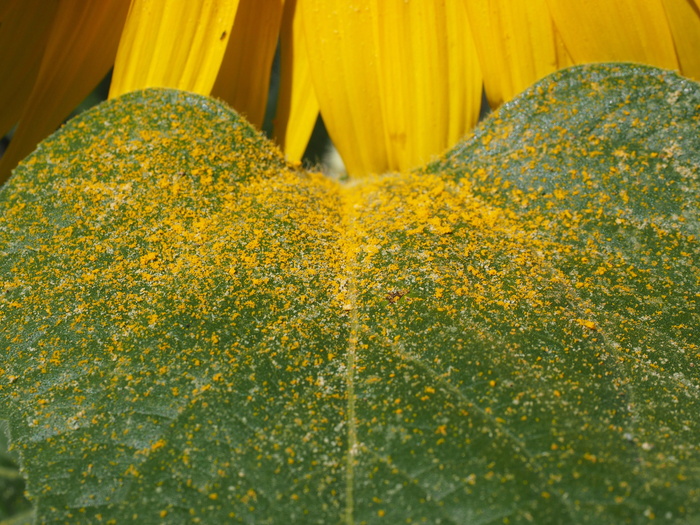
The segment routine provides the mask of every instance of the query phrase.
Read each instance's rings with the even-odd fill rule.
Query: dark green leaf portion
[[[476,194],[497,205],[508,205],[520,214],[538,210],[547,212],[592,210],[636,224],[650,224],[695,235],[700,234],[700,192],[698,180],[700,141],[700,94],[697,84],[674,73],[645,66],[613,64],[582,66],[561,71],[538,83],[522,95],[504,106],[477,129],[473,137],[456,147],[441,160],[428,166],[429,171],[444,173],[467,174]]]
[[[21,513],[28,518],[31,508],[28,502],[24,496],[24,480],[18,471],[16,462],[7,452],[8,444],[5,429],[0,426],[0,523]]]
[[[644,320],[644,326],[623,336],[634,342],[636,356],[672,374],[697,376],[697,327],[700,323],[700,270],[698,262],[698,239],[700,231],[700,95],[697,84],[672,73],[643,66],[602,65],[580,67],[557,73],[511,103],[480,128],[474,137],[428,169],[463,175],[471,184],[475,194],[491,204],[510,208],[526,226],[530,224],[538,238],[555,240],[578,250],[553,259],[558,269],[570,277],[580,297],[603,310],[612,331],[629,330],[625,318]],[[641,276],[636,287],[627,282]],[[468,167],[461,165],[459,159],[469,159]],[[597,290],[587,285],[595,283],[601,287]]]
[[[700,508],[700,318],[700,133],[700,91],[697,85],[674,74],[640,66],[601,66],[579,67],[553,75],[496,113],[471,138],[427,170],[454,176],[488,204],[506,209],[523,234],[531,238],[540,261],[530,271],[544,281],[535,288],[542,292],[559,284],[560,291],[545,301],[545,309],[559,316],[556,329],[540,327],[540,342],[526,345],[546,351],[531,366],[541,363],[551,374],[543,378],[543,395],[556,388],[561,394],[548,423],[538,436],[546,432],[557,449],[545,453],[554,468],[546,475],[553,481],[547,492],[558,492],[561,500],[585,509],[588,516],[615,523],[611,516],[636,522],[647,514],[673,521],[686,512],[697,515]],[[580,324],[581,334],[568,342],[560,330]],[[582,375],[578,378],[560,362],[578,363]],[[529,317],[520,312],[510,322],[515,328]],[[576,443],[575,453],[561,452],[563,444]],[[557,376],[569,384],[557,387]],[[566,312],[577,312],[566,322]],[[540,324],[547,316],[537,316]]]
[[[598,254],[598,244],[578,248],[543,236],[533,217],[516,219],[511,212],[487,207],[470,194],[469,185],[424,176],[384,181],[383,186],[368,192],[363,210],[358,289],[367,290],[364,307],[358,314],[358,372],[355,379],[358,455],[356,490],[364,502],[373,494],[386,496],[372,508],[400,523],[410,517],[454,523],[502,521],[548,523],[599,521],[605,523],[636,522],[646,515],[673,521],[699,509],[698,408],[697,339],[674,330],[662,334],[612,300],[595,302],[589,298],[609,294],[611,285],[635,291],[639,301],[654,300],[645,287],[655,274],[632,271],[628,266],[612,269],[614,284],[593,272],[582,287],[571,269],[582,265],[584,258],[614,263],[614,255]],[[357,518],[370,520],[370,509],[357,507]],[[661,304],[660,309],[684,316],[684,311]],[[639,354],[639,345],[665,366]],[[694,258],[698,261],[698,245],[690,245]],[[646,347],[651,340],[665,347]],[[688,277],[682,267],[676,275]]]
[[[101,519],[140,523],[200,521],[207,523],[305,521],[332,522],[343,510],[345,435],[342,431],[346,402],[340,349],[348,335],[336,297],[338,266],[343,258],[338,240],[338,189],[322,180],[290,171],[270,144],[228,108],[203,97],[168,91],[149,91],[115,100],[71,122],[24,162],[1,195],[0,268],[3,278],[0,333],[0,406],[11,424],[13,442],[20,453],[40,522],[93,523]]]

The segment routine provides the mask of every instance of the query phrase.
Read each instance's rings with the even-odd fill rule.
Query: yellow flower
[[[677,70],[688,77],[700,78],[700,0],[527,0],[168,0],[0,0],[0,79],[0,136],[18,124],[10,146],[0,162],[0,182],[18,162],[58,125],[114,66],[110,97],[152,86],[184,89],[224,99],[259,127],[266,111],[272,63],[279,44],[280,80],[273,136],[291,161],[300,160],[319,112],[352,175],[411,169],[455,144],[475,124],[481,110],[482,88],[494,108],[547,74],[572,64],[609,61],[634,61]]]

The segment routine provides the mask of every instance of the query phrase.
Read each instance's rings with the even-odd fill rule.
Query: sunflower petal
[[[678,69],[678,64],[673,41],[661,0],[590,0],[586,2],[567,0],[546,0],[554,21],[570,54],[577,64],[594,62],[623,61],[639,62],[671,69]]]
[[[663,4],[674,41],[680,67],[680,71],[683,75],[700,81],[700,37],[700,0],[663,0]]]
[[[410,169],[452,145],[477,119],[480,104],[481,74],[461,0],[448,0],[444,2],[405,2],[401,0],[366,0],[349,3],[343,0],[299,0],[314,87],[325,123],[350,173],[358,174]]]
[[[513,0],[464,0],[472,27],[475,41],[484,75],[486,94],[490,105],[495,108],[519,93],[539,79],[568,64],[570,60],[552,23],[548,8],[545,0],[511,1]]]
[[[17,163],[33,149],[38,142],[54,130],[104,77],[112,66],[129,4],[129,0],[101,0],[93,2],[60,2],[46,45],[45,51],[33,89],[21,114],[19,123],[10,145],[0,161],[0,182],[4,181]]]
[[[210,95],[224,55],[238,5],[238,0],[173,1],[169,0],[134,0],[130,9],[117,55],[109,97],[113,98],[127,92],[150,87],[170,87]]]
[[[556,27],[554,29],[555,45],[557,57],[557,68],[560,69],[576,65],[573,59],[569,53]]]
[[[0,15],[0,49],[5,50],[0,65],[0,78],[5,79],[0,85],[0,99],[2,106],[0,113],[0,136],[4,136],[18,121],[23,107],[29,96],[41,63],[41,58],[44,51],[59,0],[14,0],[3,4],[3,11]]]
[[[10,12],[19,2],[16,0],[0,0],[0,24],[2,24],[5,20],[7,16],[8,12]]]
[[[299,0],[297,5],[307,47],[311,77],[325,124],[350,173],[361,173],[366,170],[385,172],[388,164],[383,145],[383,118],[379,101],[376,95],[378,91],[377,62],[373,39],[373,31],[367,1],[357,3],[363,7],[355,7],[342,0]]]
[[[274,137],[290,161],[300,161],[306,148],[319,112],[318,102],[314,93],[310,75],[308,57],[301,26],[301,20],[296,9],[297,0],[286,0],[280,35],[281,62],[279,95],[274,125]]]
[[[283,0],[240,0],[233,27],[231,38],[225,53],[218,77],[212,91],[212,95],[221,98],[227,102],[257,127],[262,127],[267,105],[271,68],[277,45],[284,4]]]
[[[380,92],[385,128],[385,142],[389,158],[389,169],[404,171],[422,164],[458,141],[464,133],[476,123],[480,111],[482,84],[482,77],[464,6],[460,0],[449,0],[445,2],[430,2],[376,1],[374,19],[378,44]]]

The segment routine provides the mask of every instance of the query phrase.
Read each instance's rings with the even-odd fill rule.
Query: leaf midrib
[[[347,401],[346,411],[347,415],[347,442],[345,488],[345,505],[343,521],[346,525],[354,525],[354,459],[358,445],[357,440],[357,425],[355,409],[355,372],[357,343],[359,332],[359,323],[356,282],[356,252],[355,223],[357,219],[354,206],[355,202],[354,197],[355,193],[351,188],[341,187],[339,189],[343,228],[343,256],[345,261],[347,289],[347,305],[349,309],[349,332],[346,356],[346,368],[345,377]]]

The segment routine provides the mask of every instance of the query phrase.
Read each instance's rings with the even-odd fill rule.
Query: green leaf
[[[700,516],[700,333],[699,152],[700,91],[698,85],[657,69],[621,65],[579,67],[547,78],[488,119],[471,138],[420,172],[341,184],[287,167],[279,153],[236,114],[214,100],[175,91],[153,90],[127,95],[83,114],[46,141],[20,167],[0,195],[0,270],[4,279],[0,305],[0,415],[8,419],[39,522],[365,523],[556,523],[691,522]]]

